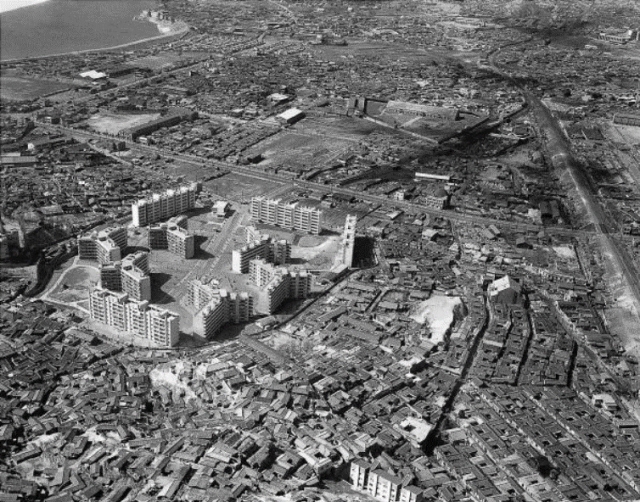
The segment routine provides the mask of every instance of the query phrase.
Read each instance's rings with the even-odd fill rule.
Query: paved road
[[[170,294],[177,294],[187,287],[182,284],[188,284],[190,280],[198,278],[203,278],[209,274],[214,270],[222,256],[228,249],[232,242],[236,232],[239,227],[242,220],[242,213],[236,212],[232,217],[226,220],[220,232],[213,236],[203,245],[202,250],[211,255],[211,258],[200,260],[193,260],[192,269],[175,285]]]
[[[324,193],[335,193],[355,197],[361,200],[388,206],[393,206],[399,209],[424,213],[437,217],[441,217],[460,222],[487,226],[492,224],[518,231],[528,231],[535,232],[544,231],[548,233],[572,236],[592,233],[584,230],[579,231],[563,227],[545,226],[521,222],[507,221],[489,217],[474,215],[453,210],[442,210],[406,201],[396,201],[380,196],[364,193],[360,191],[318,183],[311,181],[299,180],[283,175],[263,172],[255,168],[250,168],[216,160],[205,159],[189,154],[180,154],[168,152],[163,149],[131,142],[127,142],[127,146],[133,150],[147,154],[158,155],[178,161],[191,164],[205,170],[213,168],[229,171],[262,180],[292,184]],[[71,136],[80,141],[87,141],[92,139],[113,141],[122,139],[96,133],[58,126],[39,124],[54,129]]]
[[[614,267],[625,279],[633,293],[636,306],[640,308],[640,282],[638,273],[633,260],[622,243],[616,238],[616,234],[620,234],[621,229],[618,222],[606,212],[594,194],[594,190],[582,166],[573,155],[568,141],[564,135],[557,120],[553,117],[550,111],[533,95],[526,93],[527,98],[533,107],[540,122],[548,135],[548,148],[552,156],[552,163],[557,170],[568,172],[580,198],[607,254],[611,257]]]
[[[632,258],[623,244],[617,239],[615,234],[620,234],[621,229],[618,222],[605,211],[595,195],[595,190],[583,168],[573,154],[570,141],[564,133],[559,122],[537,96],[511,78],[509,74],[498,67],[495,61],[497,51],[489,56],[490,67],[497,73],[510,80],[521,89],[526,99],[537,118],[540,126],[545,132],[547,137],[546,148],[551,157],[554,168],[560,172],[568,173],[598,238],[601,242],[605,255],[605,259],[609,258],[616,272],[621,275],[631,291],[636,308],[640,313],[640,281],[638,271]]]

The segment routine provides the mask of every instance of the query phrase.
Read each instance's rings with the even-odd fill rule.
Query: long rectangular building
[[[413,485],[405,485],[403,479],[396,476],[381,469],[373,469],[373,466],[361,459],[357,459],[351,462],[350,469],[350,478],[353,489],[361,491],[382,502],[424,502],[423,490]]]
[[[176,125],[185,120],[193,120],[198,117],[196,112],[187,109],[177,108],[171,110],[164,116],[150,122],[119,131],[118,135],[130,141],[134,141],[141,136],[150,134],[160,129]]]
[[[341,242],[340,253],[341,253],[340,260],[341,264],[345,265],[346,267],[351,268],[353,264],[357,222],[357,217],[352,215],[347,215],[344,228]]]
[[[185,212],[195,207],[195,200],[198,189],[197,183],[186,186],[182,186],[176,189],[169,189],[163,193],[156,193],[147,198],[138,201],[132,205],[132,213],[133,225],[137,227],[146,226],[164,220]]]
[[[318,235],[321,230],[321,223],[322,211],[312,207],[302,206],[297,203],[286,203],[279,200],[267,199],[261,196],[251,198],[251,214],[253,221],[260,222],[277,226],[301,231],[312,234]]]
[[[614,115],[613,121],[615,124],[636,126],[640,126],[640,113],[619,112]]]
[[[172,347],[178,343],[179,335],[179,315],[150,304],[146,301],[137,301],[130,298],[128,294],[109,291],[101,288],[95,288],[89,296],[91,318],[107,325],[124,334],[130,334],[150,341],[157,346]]]

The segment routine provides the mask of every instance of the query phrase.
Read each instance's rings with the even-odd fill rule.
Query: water
[[[115,46],[160,35],[156,25],[149,22],[134,21],[133,17],[144,11],[156,8],[156,2],[152,0],[50,0],[44,3],[29,6],[0,14],[0,60],[41,56],[84,50]]]

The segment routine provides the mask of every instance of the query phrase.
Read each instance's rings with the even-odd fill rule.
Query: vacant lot
[[[447,331],[450,328],[454,318],[453,312],[455,307],[461,303],[460,298],[435,295],[425,301],[423,301],[414,306],[413,311],[410,317],[420,324],[428,323],[432,333],[431,341],[436,344],[442,342]]]
[[[293,246],[291,255],[293,263],[301,264],[305,268],[310,268],[314,270],[328,270],[333,267],[339,248],[341,240],[341,236],[337,235],[326,236],[328,237],[312,236],[305,236],[301,238],[298,246]]]
[[[281,183],[264,180],[238,174],[231,173],[203,184],[205,188],[212,192],[217,196],[224,200],[240,201],[248,202],[254,196],[262,195],[282,187]]]
[[[145,68],[153,70],[156,70],[172,66],[172,65],[181,60],[181,56],[176,53],[168,53],[160,55],[151,55],[135,60],[129,62],[130,65],[139,68]]]
[[[343,151],[350,143],[335,137],[329,137],[317,134],[309,134],[294,132],[287,132],[272,137],[253,146],[250,150],[250,154],[260,154],[266,159],[261,162],[260,166],[281,167],[289,170],[306,171],[315,167],[324,166]]]
[[[88,266],[78,266],[69,269],[63,276],[61,281],[48,296],[53,300],[69,304],[88,299],[90,288],[99,283],[99,273],[96,268]]]
[[[0,76],[0,98],[14,101],[31,100],[52,93],[68,89],[71,85],[64,83],[44,80],[13,76]]]
[[[123,130],[150,122],[160,117],[160,113],[148,114],[105,114],[101,113],[88,118],[87,123],[91,129],[101,133],[116,134]]]

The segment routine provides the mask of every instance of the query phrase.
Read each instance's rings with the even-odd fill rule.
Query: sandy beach
[[[47,0],[3,0],[0,4],[0,14],[6,12],[12,11],[18,9],[46,2]]]

